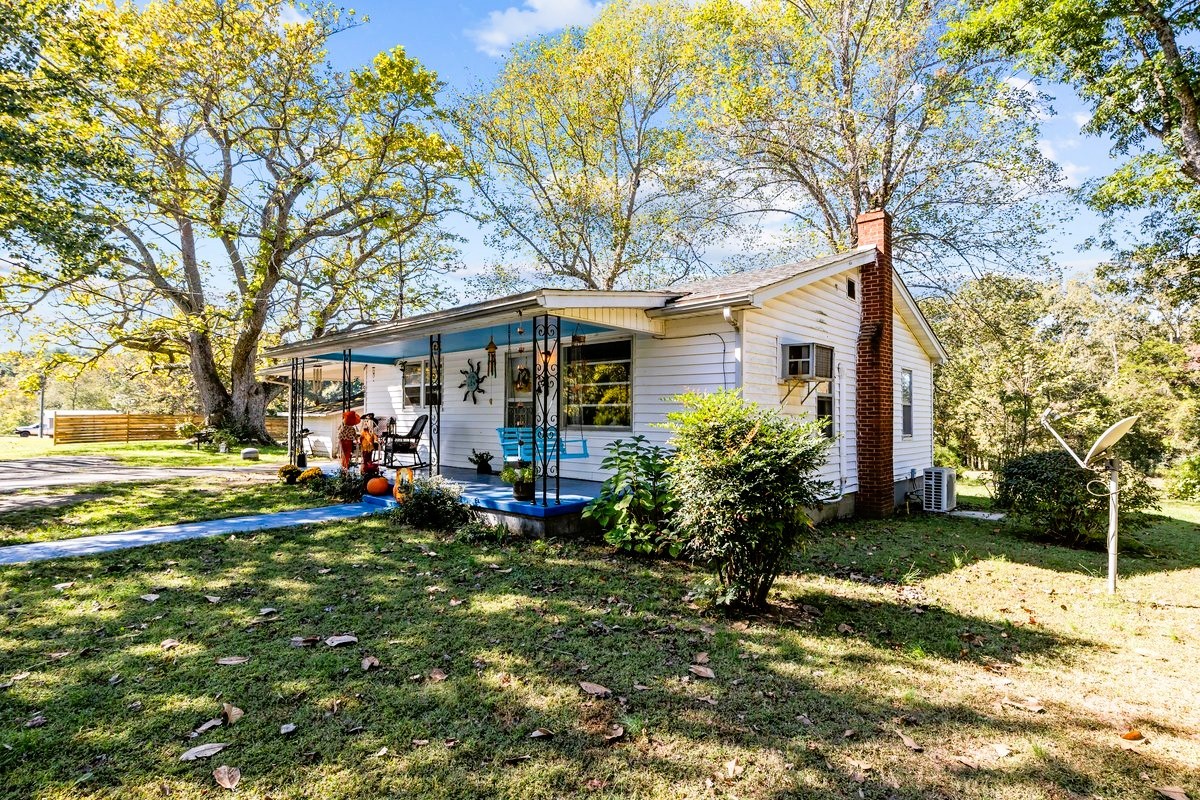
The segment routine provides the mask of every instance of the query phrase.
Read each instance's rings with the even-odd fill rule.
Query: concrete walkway
[[[15,492],[20,490],[114,482],[144,481],[175,477],[187,477],[244,473],[274,474],[279,465],[246,463],[235,467],[149,467],[124,465],[110,458],[87,456],[74,457],[64,456],[53,456],[5,461],[0,461],[0,494]]]
[[[94,554],[130,548],[189,539],[243,533],[302,525],[360,518],[386,510],[385,506],[377,503],[362,502],[317,508],[154,527],[123,532],[47,542],[31,543],[0,548],[0,564],[14,564]]]

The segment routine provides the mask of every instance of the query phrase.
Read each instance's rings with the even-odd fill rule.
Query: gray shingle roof
[[[800,275],[809,271],[821,268],[853,255],[854,252],[829,255],[801,262],[730,274],[696,282],[668,287],[669,291],[676,291],[682,296],[670,305],[681,306],[754,292]]]

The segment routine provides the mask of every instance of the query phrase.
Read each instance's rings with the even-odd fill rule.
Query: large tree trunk
[[[188,338],[191,371],[197,388],[201,409],[207,425],[236,432],[241,437],[266,443],[275,443],[265,426],[266,406],[277,394],[271,385],[258,381],[255,375],[258,354],[252,350],[243,354],[241,358],[231,366],[231,374],[228,386],[222,379],[216,365],[210,336],[207,331],[192,331]]]

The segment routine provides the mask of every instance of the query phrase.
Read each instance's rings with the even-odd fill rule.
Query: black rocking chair
[[[421,460],[419,449],[424,432],[429,420],[429,415],[423,414],[416,419],[407,434],[401,435],[395,432],[395,419],[390,420],[386,431],[379,436],[383,454],[383,465],[390,468],[405,467],[413,469],[422,468],[430,466],[428,462]],[[412,463],[401,463],[398,456],[412,456]]]

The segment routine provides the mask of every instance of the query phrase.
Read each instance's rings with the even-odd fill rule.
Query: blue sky
[[[347,68],[365,65],[376,53],[399,44],[433,70],[453,89],[465,89],[494,74],[504,50],[516,40],[590,21],[603,4],[586,0],[465,0],[453,3],[376,0],[352,5],[357,13],[369,16],[369,23],[341,35],[332,41],[330,58],[337,67]],[[1109,156],[1107,140],[1080,134],[1080,128],[1088,119],[1087,110],[1069,87],[1049,85],[1040,88],[1052,97],[1054,114],[1043,121],[1042,152],[1060,164],[1072,186],[1110,172],[1116,164]],[[1068,274],[1090,270],[1106,254],[1096,251],[1079,253],[1078,246],[1096,231],[1100,220],[1085,208],[1071,205],[1068,222],[1058,231],[1053,242],[1060,263]],[[470,272],[479,269],[489,254],[475,225],[465,220],[455,222],[456,231],[469,240],[462,254]]]

